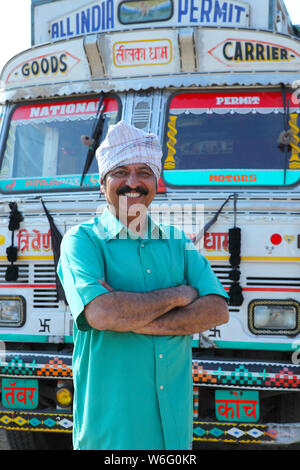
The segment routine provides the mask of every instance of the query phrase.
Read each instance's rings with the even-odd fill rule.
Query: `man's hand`
[[[198,294],[197,290],[190,286],[184,285],[146,292],[129,292],[116,290],[104,279],[98,280],[101,284],[108,292],[98,296],[85,306],[84,312],[87,322],[94,328],[100,330],[125,331],[134,331],[145,326],[157,318],[178,307],[183,308],[187,306],[197,298]]]
[[[177,286],[178,293],[180,297],[178,304],[178,307],[184,307],[188,305],[196,299],[199,295],[197,289],[196,289],[191,286],[185,285],[181,285]],[[106,289],[111,292],[115,291],[116,290],[112,288],[112,286],[108,284],[106,280],[103,277],[100,281],[99,279],[100,284]]]
[[[202,332],[228,322],[229,320],[229,313],[226,301],[222,296],[216,295],[208,295],[198,298],[185,307],[174,309],[161,316],[142,328],[135,330],[135,332],[140,334],[177,336],[175,335],[189,335]]]
[[[181,295],[182,299],[178,307],[185,307],[191,303],[199,297],[199,295],[198,290],[188,285],[182,285],[178,286],[179,295]]]
[[[110,292],[97,297],[86,306],[85,315],[88,322],[93,328],[100,330],[125,331],[131,331],[142,334],[165,335],[187,335],[207,330],[228,321],[228,309],[224,298],[217,295],[208,295],[200,298],[197,290],[191,286],[185,285],[142,293],[117,291],[104,279],[98,281]]]

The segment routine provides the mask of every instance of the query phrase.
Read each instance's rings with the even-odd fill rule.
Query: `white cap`
[[[138,163],[145,163],[150,167],[158,180],[161,172],[161,166],[162,152],[158,137],[154,134],[149,134],[128,124],[120,120],[117,124],[109,126],[106,137],[96,151],[96,157],[98,162],[99,170],[100,182],[102,182],[106,174],[113,169],[122,165]]]

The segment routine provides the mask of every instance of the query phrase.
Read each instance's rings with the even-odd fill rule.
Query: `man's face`
[[[152,170],[148,165],[140,163],[141,164],[131,164],[120,166],[110,171],[105,178],[105,184],[101,184],[101,190],[105,195],[108,205],[111,210],[122,223],[126,225],[132,221],[144,210],[144,215],[146,214],[146,210],[152,201],[156,193],[156,178]]]

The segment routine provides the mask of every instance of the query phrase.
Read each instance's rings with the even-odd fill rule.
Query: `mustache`
[[[145,188],[141,186],[135,187],[137,188],[132,188],[126,185],[127,186],[122,186],[122,187],[118,189],[117,194],[120,195],[124,195],[129,192],[134,191],[132,192],[137,192],[143,195],[147,195],[148,194],[148,190]]]

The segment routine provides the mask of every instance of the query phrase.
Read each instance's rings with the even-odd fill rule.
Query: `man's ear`
[[[102,183],[100,183],[100,192],[103,194],[105,194],[106,184],[106,175],[102,181]]]

